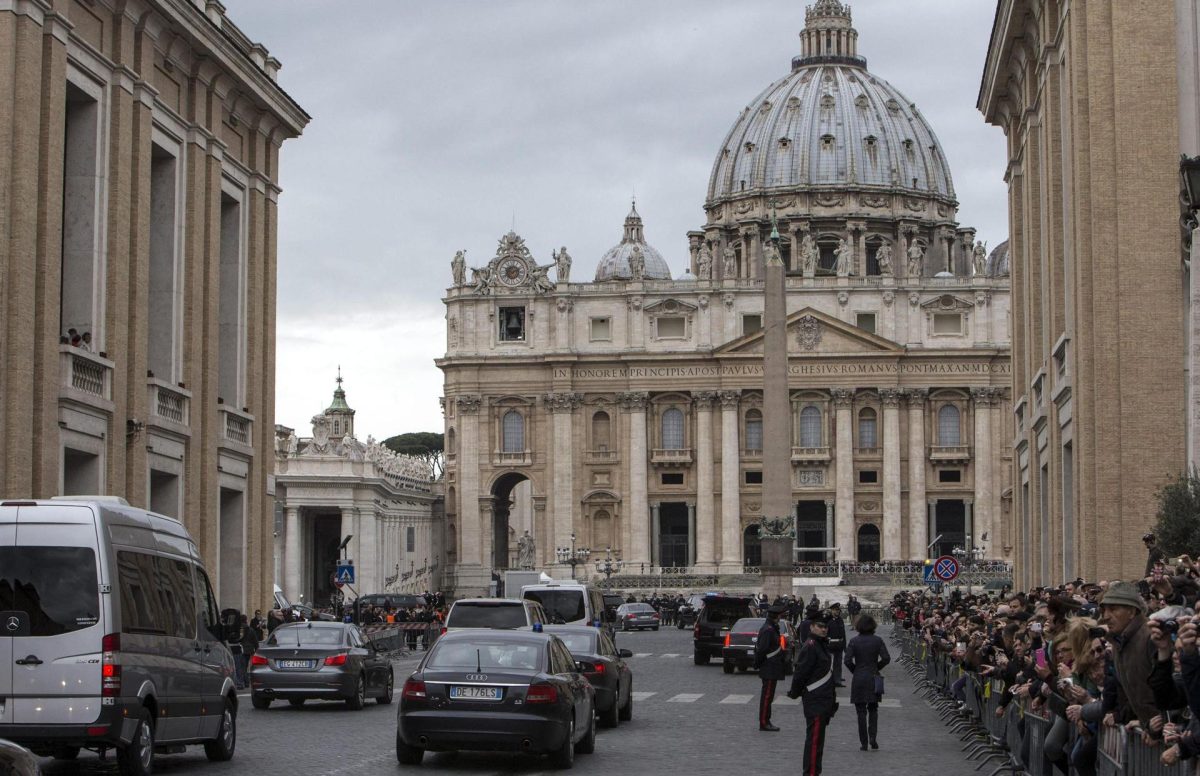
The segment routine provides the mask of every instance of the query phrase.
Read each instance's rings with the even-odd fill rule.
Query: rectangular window
[[[104,492],[100,485],[102,473],[99,456],[89,452],[64,447],[63,454],[63,495],[98,494]]]
[[[150,469],[150,507],[151,511],[164,515],[177,518],[180,516],[180,478],[176,474]]]
[[[1074,535],[1075,531],[1074,520],[1073,485],[1073,447],[1071,443],[1063,445],[1062,462],[1063,537],[1063,578],[1071,578],[1075,575],[1074,558]]]
[[[747,335],[758,331],[762,329],[762,316],[759,314],[744,314],[742,317],[742,334]]]
[[[176,382],[175,356],[177,297],[176,270],[177,206],[177,161],[175,156],[158,145],[152,143],[150,173],[150,210],[148,312],[148,367],[154,376],[172,384]]]
[[[939,471],[939,483],[960,483],[962,480],[962,471],[958,469],[944,469]]]
[[[221,487],[219,491],[219,533],[218,582],[221,598],[227,606],[239,609],[244,608],[244,590],[246,579],[246,546],[247,540],[245,498],[243,491]]]
[[[663,473],[661,476],[661,483],[664,485],[684,485],[684,475],[681,473]]]
[[[611,341],[612,337],[611,330],[611,318],[607,317],[599,317],[590,319],[590,341]]]
[[[94,350],[104,349],[94,330],[102,316],[96,307],[98,292],[103,289],[103,279],[99,277],[98,214],[101,189],[99,127],[101,106],[93,97],[69,82],[66,89],[65,128],[63,159],[61,284],[61,334],[68,335],[73,328],[78,336],[90,333]]]
[[[406,529],[406,552],[411,553],[415,552],[415,527],[409,525]]]
[[[499,331],[498,336],[500,341],[525,341],[526,337],[525,330],[525,323],[526,311],[524,307],[500,307],[498,317]]]
[[[962,315],[957,313],[935,313],[933,316],[933,328],[934,334],[945,335],[957,335],[962,334]]]
[[[96,554],[92,548],[47,546],[0,546],[0,610],[9,613],[18,612],[27,623],[31,637],[54,636],[94,626],[99,622],[100,603],[97,576]]]
[[[218,305],[219,309],[219,327],[218,396],[224,399],[225,403],[235,408],[242,407],[242,360],[244,349],[243,335],[244,329],[242,222],[243,212],[240,200],[226,193],[222,193],[220,215],[220,260]]]
[[[856,324],[858,328],[873,334],[876,332],[876,313],[858,313],[856,317]]]
[[[755,471],[746,471],[744,474],[744,480],[746,484],[762,484],[763,480],[763,474],[761,470]]]
[[[224,640],[220,620],[220,607],[214,594],[208,576],[200,567],[195,566],[197,593],[199,599],[198,606],[202,619],[202,623],[211,637],[217,640]]]
[[[686,335],[686,321],[684,317],[678,316],[657,317],[657,331],[659,339],[683,339]]]
[[[860,484],[874,484],[878,483],[878,470],[861,470],[858,474],[858,480]]]

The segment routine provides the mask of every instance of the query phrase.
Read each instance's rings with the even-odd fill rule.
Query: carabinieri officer
[[[786,608],[780,604],[767,608],[767,617],[759,632],[755,645],[755,666],[758,670],[762,686],[759,705],[759,731],[777,732],[781,729],[771,723],[772,705],[778,680],[783,679],[786,673],[786,659],[778,623],[780,616]]]
[[[809,617],[810,633],[798,656],[788,697],[793,699],[803,697],[803,707],[806,719],[806,733],[803,757],[803,776],[820,776],[822,768],[823,748],[827,726],[837,710],[837,706],[833,676],[833,658],[828,645],[827,615],[823,612],[817,612]]]

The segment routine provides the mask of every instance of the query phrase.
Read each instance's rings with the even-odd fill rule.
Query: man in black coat
[[[840,603],[835,602],[830,605],[829,611],[828,630],[829,649],[833,656],[834,662],[834,682],[836,687],[844,687],[845,683],[843,678],[842,661],[846,643],[846,635],[845,624],[842,616]]]
[[[792,684],[787,694],[789,698],[803,697],[803,706],[806,719],[806,735],[802,760],[803,776],[820,776],[822,768],[823,747],[827,726],[837,710],[837,706],[833,676],[833,657],[828,648],[827,618],[824,613],[818,612],[808,620],[810,636],[801,649],[794,671]]]
[[[760,731],[776,732],[781,729],[771,723],[771,714],[777,683],[786,674],[786,657],[784,653],[778,621],[785,608],[781,605],[775,605],[766,609],[766,619],[758,634],[755,649],[754,665],[758,669],[762,687],[760,698],[758,719]]]

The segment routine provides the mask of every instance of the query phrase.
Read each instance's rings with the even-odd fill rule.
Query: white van
[[[605,623],[607,619],[603,602],[603,596],[600,591],[584,583],[552,581],[536,584],[525,585],[521,589],[522,598],[540,603],[545,611],[549,622],[553,624],[584,625],[598,626]]]
[[[225,645],[218,605],[195,544],[179,521],[129,506],[122,498],[77,497],[68,499],[0,501],[0,737],[24,745],[40,755],[72,760],[81,749],[116,750],[120,773],[144,776],[152,772],[155,750],[175,752],[190,744],[203,744],[209,760],[230,760],[235,749],[237,704],[233,657]]]

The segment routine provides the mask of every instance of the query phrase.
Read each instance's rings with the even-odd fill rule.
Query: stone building
[[[369,436],[364,444],[355,437],[355,411],[348,406],[340,374],[330,407],[312,418],[312,437],[298,438],[292,429],[277,426],[275,474],[277,502],[282,513],[282,530],[277,531],[275,551],[281,570],[278,580],[291,601],[326,603],[333,591],[332,574],[341,558],[353,561],[357,579],[352,591],[361,594],[384,592],[420,592],[439,589],[444,565],[440,502],[429,462],[396,454]],[[343,551],[339,548],[346,536],[351,539]]]
[[[284,140],[298,136],[310,118],[275,82],[280,63],[238,29],[215,0],[22,0],[0,4],[0,125],[6,149],[0,168],[0,426],[0,495],[46,497],[58,494],[112,494],[183,520],[200,547],[223,605],[251,609],[271,601],[273,504],[267,489],[273,458],[278,151]]]
[[[1014,444],[1015,559],[1018,585],[1061,583],[1064,579],[1136,577],[1143,573],[1146,553],[1139,537],[1155,522],[1155,490],[1196,460],[1196,384],[1197,286],[1187,270],[1180,221],[1180,154],[1200,154],[1199,10],[1191,0],[1087,4],[1070,0],[1000,0],[977,105],[988,120],[1007,134],[1013,309],[1013,418],[1004,420],[1004,435]]]
[[[506,233],[488,265],[468,271],[463,253],[455,257],[446,303],[445,400],[447,549],[452,585],[461,593],[483,588],[491,570],[512,564],[512,536],[531,530],[540,567],[566,575],[556,550],[576,544],[602,556],[611,547],[633,573],[678,567],[702,573],[735,573],[757,564],[762,475],[762,340],[764,240],[777,225],[787,272],[792,477],[797,559],[916,560],[962,547],[992,559],[1009,556],[1009,358],[1007,252],[988,253],[972,229],[959,226],[951,172],[932,129],[909,99],[865,66],[848,6],[821,0],[807,10],[801,51],[786,74],[749,102],[717,149],[700,229],[688,233],[686,268],[674,279],[665,258],[646,242],[641,213],[630,210],[619,243],[599,259],[593,282],[570,281],[571,258],[565,246],[541,267],[518,234]]]

